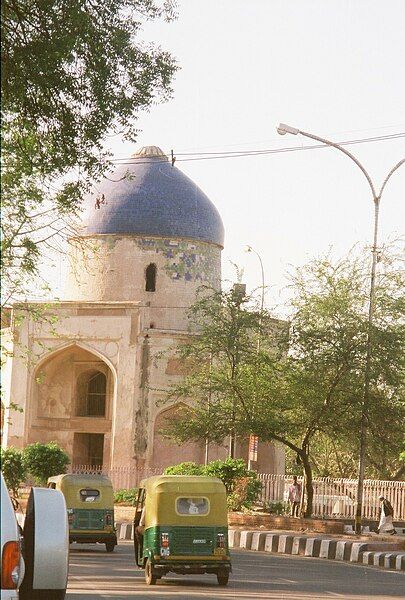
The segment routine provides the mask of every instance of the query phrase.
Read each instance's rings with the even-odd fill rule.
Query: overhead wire
[[[305,150],[311,150],[329,147],[329,144],[321,144],[304,145],[275,148],[260,149],[233,151],[207,152],[174,153],[176,162],[183,162],[207,160],[212,160],[228,158],[238,158],[252,156],[259,156],[289,152],[293,152]],[[405,137],[405,131],[393,134],[389,134],[382,136],[378,136],[335,142],[342,146],[369,143],[381,141],[397,139]],[[134,157],[119,158],[111,159],[112,162],[118,165],[146,164],[150,164],[150,159],[140,160],[140,157],[132,156]],[[172,153],[164,155],[168,157],[157,161],[156,157],[152,159],[154,163],[165,162],[172,157]]]

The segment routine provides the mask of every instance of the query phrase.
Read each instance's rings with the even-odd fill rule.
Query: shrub
[[[220,478],[226,487],[228,507],[231,510],[240,510],[243,508],[250,508],[259,495],[262,485],[254,471],[249,471],[243,459],[235,459],[229,458],[224,461],[218,460],[212,461],[205,466],[190,462],[186,462],[166,468],[165,474],[190,475],[203,475]]]
[[[200,465],[193,462],[185,462],[165,468],[164,474],[175,475],[204,475],[204,469],[205,469],[204,465]]]
[[[10,447],[5,449],[0,449],[1,468],[7,487],[15,497],[18,497],[19,488],[21,483],[25,480],[26,474],[22,451],[14,447]]]
[[[24,464],[26,469],[35,479],[41,485],[45,485],[49,477],[60,474],[65,473],[70,460],[68,456],[63,449],[58,446],[54,441],[47,444],[36,443],[26,446],[23,452]]]
[[[270,502],[264,506],[265,510],[268,510],[269,513],[274,514],[280,515],[289,514],[289,510],[290,508],[288,503],[286,502],[281,501],[277,502]]]
[[[138,488],[131,488],[129,489],[120,489],[115,491],[114,496],[114,502],[117,503],[128,504],[134,506],[136,501],[138,492]]]
[[[233,492],[234,487],[237,480],[243,477],[246,477],[249,472],[243,459],[235,459],[229,458],[224,461],[220,460],[216,460],[209,463],[207,465],[204,469],[206,475],[218,478],[222,480],[227,490],[228,494]]]

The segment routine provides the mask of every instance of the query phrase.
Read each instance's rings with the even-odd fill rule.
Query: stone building
[[[170,163],[158,147],[145,147],[132,157],[131,163],[119,167],[110,179],[106,179],[98,186],[96,195],[87,200],[80,231],[69,242],[69,272],[64,299],[54,303],[14,306],[12,324],[5,337],[9,336],[10,355],[4,373],[5,405],[18,404],[24,411],[6,414],[2,444],[22,447],[29,443],[56,441],[68,452],[74,464],[103,465],[107,467],[134,466],[138,468],[157,468],[185,460],[204,461],[204,448],[194,442],[180,447],[164,439],[159,433],[166,419],[181,407],[164,404],[164,389],[182,375],[181,365],[170,350],[187,335],[186,309],[194,302],[197,289],[204,283],[219,288],[221,279],[221,253],[224,241],[224,230],[220,215],[210,200],[190,179]],[[271,445],[263,444],[259,447],[258,469],[270,472],[283,472],[283,453]],[[210,459],[226,457],[228,449],[224,447],[210,447]],[[247,456],[247,443],[241,443],[238,449],[240,456]]]

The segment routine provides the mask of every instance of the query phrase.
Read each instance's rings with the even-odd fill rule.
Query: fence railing
[[[313,516],[322,518],[349,519],[354,519],[356,510],[357,480],[351,479],[329,478],[316,478],[313,482],[314,489],[313,508]],[[379,497],[382,495],[390,501],[394,508],[394,521],[405,521],[405,481],[395,481],[365,480],[363,491],[363,518],[373,520],[378,519]],[[150,469],[140,468],[129,466],[121,466],[110,468],[88,465],[71,465],[69,469],[70,473],[97,474],[106,474],[112,481],[114,489],[127,489],[137,487],[142,479],[163,473],[165,467]],[[259,473],[258,477],[263,484],[259,500],[264,503],[288,501],[288,489],[292,482],[292,476],[275,474]],[[298,480],[303,486],[303,478],[298,476]]]
[[[159,475],[163,473],[165,467],[150,469],[133,467],[131,466],[119,466],[111,468],[107,468],[102,466],[82,465],[71,465],[68,470],[70,473],[83,474],[101,474],[106,475],[111,479],[114,490],[121,489],[128,489],[137,487],[142,479],[155,475]]]
[[[316,478],[313,482],[314,491],[313,506],[313,516],[324,518],[337,518],[354,519],[356,510],[357,480],[351,479],[327,478]],[[363,490],[363,519],[377,520],[380,503],[378,497],[383,496],[389,500],[394,510],[394,520],[405,520],[405,481],[398,481],[365,480]],[[287,475],[281,475],[261,473],[257,475],[263,484],[260,500],[267,503],[274,502],[288,501],[288,489],[292,482],[292,477]],[[303,486],[303,478],[298,476],[298,480]]]

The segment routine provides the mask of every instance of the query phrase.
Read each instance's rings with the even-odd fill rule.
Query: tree
[[[26,476],[26,471],[23,459],[23,455],[21,451],[13,447],[9,447],[5,449],[0,448],[0,453],[1,469],[8,489],[13,493],[14,497],[18,497],[19,493],[19,488]]]
[[[225,460],[216,460],[212,461],[206,465],[197,464],[193,462],[186,462],[165,468],[165,474],[176,475],[195,475],[215,477],[219,478],[224,483],[227,493],[227,499],[229,510],[239,510],[243,507],[250,507],[257,498],[261,490],[262,485],[255,472],[247,469],[246,465],[243,459],[237,459],[229,458]]]
[[[153,0],[5,0],[2,4],[2,182],[3,197],[2,256],[4,303],[24,292],[27,277],[37,274],[38,260],[43,249],[58,248],[61,238],[75,233],[73,217],[79,210],[84,195],[111,165],[108,153],[102,147],[107,134],[121,133],[126,139],[136,139],[136,118],[140,110],[147,110],[155,101],[167,99],[171,95],[170,81],[177,67],[172,57],[157,46],[143,43],[139,36],[143,21],[163,17],[168,20],[174,17],[172,0],[161,3]]]
[[[168,428],[168,433],[177,436],[179,440],[205,438],[221,444],[225,438],[229,439],[229,457],[235,458],[235,436],[242,423],[246,424],[245,406],[251,404],[255,393],[254,380],[264,356],[269,357],[263,351],[257,352],[257,340],[259,335],[263,336],[262,350],[268,348],[270,338],[267,333],[278,324],[265,312],[254,309],[254,298],[246,295],[243,287],[237,285],[228,291],[218,291],[202,286],[196,303],[190,308],[189,315],[192,330],[199,335],[194,335],[177,349],[178,356],[190,371],[189,375],[171,389],[167,399],[192,398],[194,403],[192,408],[183,410],[184,419],[175,419],[175,429]]]
[[[279,335],[272,342],[264,335],[265,344],[255,358],[254,329],[245,337],[246,347],[240,355],[236,378],[230,378],[227,366],[214,358],[212,371],[198,369],[172,390],[168,397],[187,397],[195,400],[182,421],[174,421],[170,433],[179,441],[187,438],[197,440],[206,435],[218,442],[224,438],[225,426],[234,419],[234,430],[239,436],[255,432],[262,440],[278,442],[289,448],[305,475],[307,500],[305,514],[311,516],[313,497],[313,451],[320,435],[335,439],[349,448],[353,456],[358,456],[358,438],[361,409],[367,336],[368,260],[350,256],[334,264],[328,258],[315,260],[302,269],[297,270],[292,282],[293,298],[288,340]],[[368,450],[369,470],[379,448],[382,461],[384,452],[398,457],[402,440],[401,424],[405,416],[403,372],[404,364],[404,312],[403,277],[394,258],[387,254],[380,257],[380,270],[376,293],[376,311],[372,336],[372,381],[368,419],[369,439]],[[214,303],[206,321],[198,322],[206,347],[223,348],[224,333],[212,327],[211,319],[227,322],[227,305],[221,305],[221,312]],[[179,351],[197,357],[198,341],[193,340]],[[210,402],[201,402],[202,391],[211,390]],[[261,335],[265,332],[268,315],[261,315]],[[236,337],[233,344],[229,339],[229,347],[237,347],[239,342]],[[234,405],[226,400],[230,397],[237,399]],[[237,309],[253,313],[253,309]]]
[[[34,443],[25,447],[23,455],[24,463],[26,469],[37,481],[40,485],[45,485],[49,477],[56,475],[65,473],[70,460],[67,454],[54,442],[49,442],[48,444]]]

